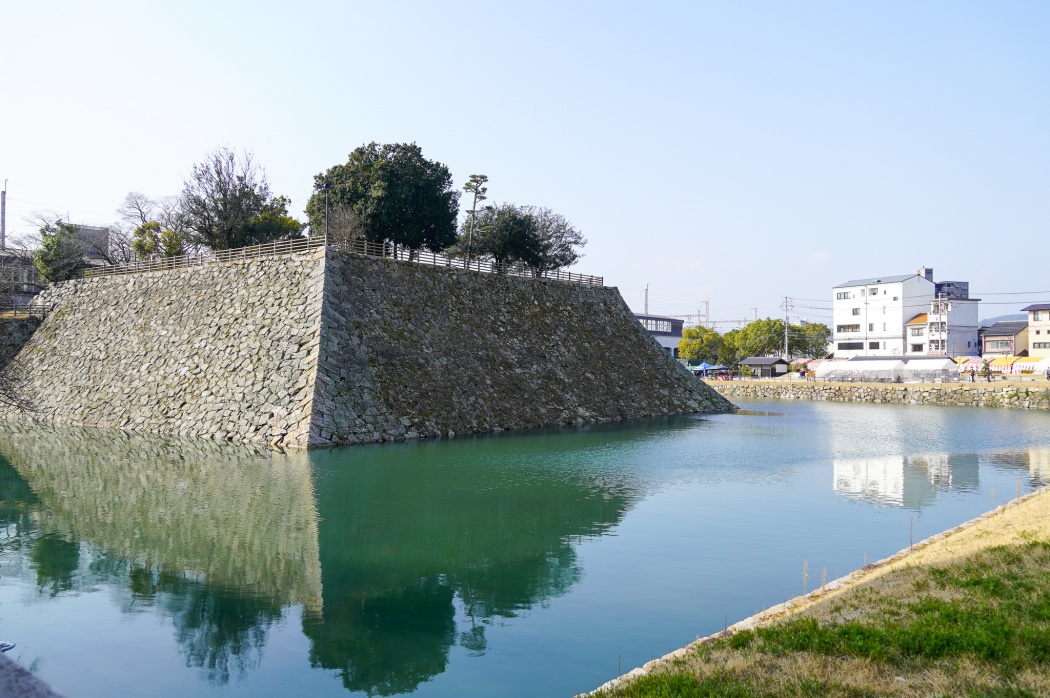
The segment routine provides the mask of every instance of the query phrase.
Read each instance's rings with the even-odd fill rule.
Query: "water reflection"
[[[911,456],[898,455],[864,459],[835,459],[833,466],[833,488],[836,493],[849,498],[885,506],[903,507],[918,510],[932,503],[941,492],[956,491],[977,491],[979,487],[979,473],[982,462],[999,468],[1027,470],[1033,485],[1037,485],[1050,477],[1050,449],[1030,449],[1026,451],[1013,451],[980,455],[975,453],[939,453]]]
[[[116,586],[123,612],[154,609],[171,620],[188,666],[202,668],[210,679],[221,684],[257,665],[268,628],[282,617],[282,608],[295,603],[317,614],[321,597],[316,517],[309,464],[304,455],[287,455],[256,448],[110,434],[104,440],[84,431],[34,432],[5,429],[0,435],[0,486],[3,490],[4,551],[26,548],[28,567],[4,558],[5,572],[34,577],[39,593],[53,597],[63,592],[91,590],[100,585]]]
[[[317,504],[322,523],[319,529],[323,596],[323,613],[304,621],[304,633],[311,639],[311,664],[338,672],[346,689],[384,695],[406,692],[445,670],[451,648],[457,644],[477,655],[487,651],[486,628],[499,618],[513,618],[522,611],[565,593],[582,576],[573,543],[581,537],[599,534],[620,520],[638,491],[632,483],[571,466],[570,456],[545,443],[495,438],[465,443],[399,447],[370,447],[314,455],[319,481]],[[548,467],[551,461],[570,465],[561,470]]]
[[[251,447],[71,430],[54,432],[6,430],[0,432],[0,517],[3,573],[30,579],[43,598],[106,587],[123,613],[152,612],[170,620],[186,666],[199,668],[211,682],[221,685],[257,667],[270,630],[293,604],[301,607],[311,666],[336,671],[347,690],[384,695],[407,692],[444,671],[454,645],[476,655],[488,652],[487,628],[568,591],[582,576],[573,545],[583,537],[598,535],[619,522],[641,488],[628,476],[573,460],[591,444],[604,449],[635,437],[579,433],[560,447],[497,438],[426,445],[367,447],[311,454],[285,454]]]

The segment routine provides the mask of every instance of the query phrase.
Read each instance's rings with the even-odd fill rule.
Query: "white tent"
[[[816,370],[816,379],[833,380],[844,380],[886,382],[895,382],[900,380],[905,367],[904,361],[897,359],[880,359],[876,360],[850,361],[828,361],[821,364]]]
[[[901,374],[902,380],[923,381],[927,382],[940,381],[955,381],[959,375],[959,366],[954,360],[947,358],[917,358],[915,359],[908,359]]]

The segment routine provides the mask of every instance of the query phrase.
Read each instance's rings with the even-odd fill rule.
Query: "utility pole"
[[[3,189],[0,193],[0,249],[6,249],[6,199],[7,179],[5,179]]]
[[[784,356],[785,360],[789,360],[789,311],[791,306],[789,297],[784,296],[783,308],[785,312],[784,327]]]
[[[644,304],[644,314],[648,316],[649,309],[648,298],[649,286],[648,282],[645,289]]]
[[[710,302],[705,300],[701,302],[702,309],[698,309],[697,318],[698,325],[707,326],[709,322],[710,308]]]

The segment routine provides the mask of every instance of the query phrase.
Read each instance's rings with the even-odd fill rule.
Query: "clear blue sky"
[[[576,271],[602,275],[640,312],[647,283],[651,313],[687,314],[709,301],[711,320],[780,315],[783,297],[823,300],[791,314],[827,321],[833,286],[852,278],[908,273],[922,265],[934,267],[936,279],[969,280],[973,294],[1002,305],[984,305],[982,317],[1012,312],[1025,303],[1050,300],[1050,2],[706,2],[596,3],[328,2],[101,2],[6,2],[0,10],[3,63],[0,109],[0,178],[8,180],[8,233],[25,234],[32,211],[52,209],[87,225],[111,223],[125,194],[176,195],[192,164],[218,145],[251,150],[276,193],[288,195],[300,219],[314,176],[365,142],[418,142],[425,156],[446,163],[460,187],[472,173],[488,174],[490,201],[547,206],[567,216],[590,240]]]

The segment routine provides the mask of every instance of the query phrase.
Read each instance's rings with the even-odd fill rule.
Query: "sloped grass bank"
[[[736,696],[1050,696],[1050,494],[1044,492],[930,544],[840,590],[827,594],[796,612],[714,639],[703,640],[647,667],[645,674],[591,694],[605,697]]]

